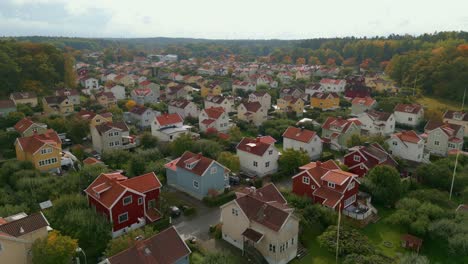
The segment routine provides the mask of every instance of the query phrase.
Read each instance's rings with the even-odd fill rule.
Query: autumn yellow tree
[[[283,59],[283,63],[287,64],[291,64],[292,62],[292,58],[289,56],[284,56]]]
[[[296,65],[302,65],[306,64],[306,62],[305,58],[300,57],[296,59]]]
[[[136,102],[132,100],[128,100],[125,104],[125,107],[128,109],[126,110],[130,110],[136,106]]]
[[[61,235],[60,232],[54,230],[50,232],[46,238],[36,240],[33,245],[32,248],[33,264],[43,264],[66,263],[71,263],[72,259],[75,254],[75,250],[78,248],[78,244],[77,240],[70,237]]]
[[[312,56],[310,58],[309,56],[308,63],[310,65],[320,65],[321,63],[320,59],[318,57]]]
[[[74,64],[75,60],[71,54],[65,52],[64,57],[64,82],[66,87],[69,88],[76,88],[77,82],[76,84],[77,77],[76,72],[74,69]]]

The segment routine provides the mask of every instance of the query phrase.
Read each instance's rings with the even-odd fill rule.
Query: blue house
[[[216,161],[206,157],[201,154],[197,154],[187,151],[180,157],[170,162],[165,165],[166,170],[167,184],[192,196],[200,200],[209,194],[214,193],[221,193],[228,184],[228,177],[229,169],[228,169]]]

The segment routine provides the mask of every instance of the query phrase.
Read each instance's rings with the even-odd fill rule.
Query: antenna
[[[449,198],[449,200],[451,200],[453,191],[454,184],[456,173],[456,171],[458,163],[459,155],[461,151],[459,150],[457,150],[455,162],[454,167],[451,184]],[[461,110],[462,111],[464,111],[464,107],[466,92],[466,86],[464,90],[462,105]]]

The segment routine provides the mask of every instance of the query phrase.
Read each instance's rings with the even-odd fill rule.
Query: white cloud
[[[125,0],[9,0],[16,5],[21,6],[33,4],[55,4],[63,6],[69,16],[79,17],[88,14],[104,12],[110,16],[106,24],[98,27],[103,32],[93,32],[93,28],[89,29],[91,35],[122,37],[151,37],[156,36],[218,38],[301,38],[342,36],[385,35],[392,33],[407,33],[416,34],[446,30],[468,30],[465,23],[460,23],[466,15],[468,8],[468,0],[446,0],[442,6],[439,2],[423,0],[382,0],[378,1],[372,0],[349,1],[331,0],[323,1],[301,0],[290,1],[278,0],[238,0],[234,1],[220,0],[135,0],[131,1]]]

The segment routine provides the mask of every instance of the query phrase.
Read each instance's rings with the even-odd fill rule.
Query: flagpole
[[[458,163],[459,155],[461,151],[462,150],[457,150],[455,162],[454,167],[451,184],[449,196],[449,200],[451,200],[453,191],[454,183],[456,172],[457,167]],[[463,98],[462,104],[461,111],[464,111],[464,106],[466,93],[466,89],[465,87]]]
[[[339,247],[339,234],[340,230],[341,214],[341,200],[339,204],[338,217],[337,234],[336,246],[336,250],[335,263],[337,264],[338,263]]]

